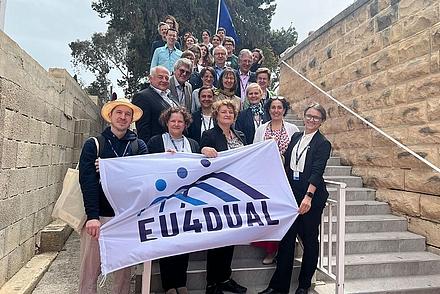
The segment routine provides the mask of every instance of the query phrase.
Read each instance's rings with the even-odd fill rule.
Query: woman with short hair
[[[230,67],[226,67],[220,75],[218,83],[218,88],[216,92],[216,100],[231,100],[236,105],[235,109],[239,112],[242,108],[241,99],[235,95],[236,88],[238,83],[236,75],[234,70]]]

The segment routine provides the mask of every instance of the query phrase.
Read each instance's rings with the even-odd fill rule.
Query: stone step
[[[390,232],[407,231],[407,222],[406,218],[389,214],[385,215],[360,215],[346,216],[346,223],[345,227],[346,233],[356,233],[379,232]],[[324,218],[324,227],[326,233],[328,230],[328,218],[326,215]],[[336,215],[332,219],[332,228],[335,233],[336,231]]]
[[[403,276],[420,276],[425,275],[440,274],[440,256],[434,254],[429,252],[422,251],[420,252],[399,252],[383,253],[363,254],[345,255],[345,279],[357,279],[394,277]],[[335,272],[335,261],[333,258],[332,263],[332,271]],[[326,259],[323,264],[327,264]]]
[[[327,162],[327,165],[330,166],[337,166],[341,165],[340,158],[341,157],[333,157],[333,156],[329,158]]]
[[[350,176],[352,167],[350,166],[335,166],[327,165],[325,171],[324,175],[327,176]]]
[[[397,252],[402,252],[421,251],[425,250],[425,237],[405,231],[403,232],[386,232],[364,233],[354,233],[346,234],[345,239],[345,254],[361,254],[374,253]],[[336,235],[332,234],[332,254],[336,254]],[[324,253],[327,257],[328,247],[328,234],[323,236],[325,242],[324,249]]]
[[[346,216],[351,215],[371,215],[380,214],[382,215],[390,213],[390,208],[388,204],[384,202],[382,202],[371,200],[359,200],[357,201],[346,201],[346,210],[345,212]],[[336,215],[337,211],[335,205],[332,209],[332,215]],[[324,209],[324,215],[328,215],[328,209]]]
[[[435,275],[413,276],[403,276],[371,279],[347,280],[345,284],[345,293],[350,294],[398,294],[396,293],[403,294],[405,293],[410,294],[436,294],[440,293],[440,274]],[[318,290],[317,293],[321,293],[318,286],[314,291]]]
[[[329,180],[337,182],[341,182],[346,183],[348,187],[362,187],[363,185],[362,179],[361,177],[353,176],[324,176],[325,181],[326,180]]]
[[[346,201],[362,201],[375,200],[375,197],[376,191],[373,189],[361,187],[347,187],[346,190]],[[334,199],[337,200],[337,189],[333,186],[328,186],[327,189],[330,195],[330,199]]]

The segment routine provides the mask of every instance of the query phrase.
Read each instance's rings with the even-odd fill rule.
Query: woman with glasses
[[[274,139],[277,144],[280,155],[284,163],[284,155],[290,142],[290,139],[293,134],[300,131],[297,126],[288,122],[284,121],[284,117],[291,106],[285,98],[281,96],[273,96],[264,106],[265,111],[270,117],[270,121],[263,124],[256,130],[253,142],[258,142],[270,139]],[[262,262],[267,265],[274,263],[278,248],[278,242],[274,241],[266,241],[262,242],[255,242],[253,245],[264,248],[266,252],[266,255]]]
[[[221,100],[215,102],[212,107],[212,117],[215,118],[215,124],[213,128],[204,132],[201,139],[200,146],[202,147],[201,152],[206,156],[212,158],[218,156],[218,152],[241,147],[246,144],[246,140],[244,134],[234,129],[233,125],[238,113],[235,103],[229,100]],[[235,293],[244,293],[248,290],[234,281],[231,277],[231,264],[234,250],[234,246],[227,246],[208,250],[207,257],[207,283],[206,294],[220,294],[224,291]]]
[[[235,105],[238,112],[242,109],[241,101],[239,97],[235,95],[235,92],[238,84],[235,72],[232,68],[226,67],[220,75],[218,83],[218,88],[215,93],[216,95],[216,100],[228,100],[232,101]]]
[[[311,103],[304,111],[304,120],[305,130],[294,134],[286,151],[285,169],[291,187],[299,208],[297,218],[279,244],[276,270],[273,275],[268,288],[258,294],[289,293],[294,258],[295,240],[298,234],[301,239],[304,247],[298,286],[296,294],[307,294],[311,284],[311,280],[317,266],[319,250],[318,232],[322,213],[329,195],[323,177],[324,171],[331,152],[331,143],[320,133],[319,128],[326,119],[326,111],[319,103]]]
[[[246,101],[249,105],[247,109],[242,110],[239,114],[235,125],[236,129],[242,131],[245,135],[249,144],[252,143],[255,133],[256,129],[264,123],[268,121],[268,115],[265,114],[263,106],[261,102],[262,95],[262,91],[260,87],[257,83],[252,83],[247,86],[245,93],[246,97]]]
[[[216,78],[215,80],[216,75],[215,70],[211,67],[204,67],[200,72],[200,77],[202,81],[202,87],[206,87],[213,88],[213,86],[216,82]],[[199,98],[199,93],[200,89],[197,89],[192,92],[192,102],[191,113],[193,113],[200,109],[201,105]]]
[[[200,153],[200,148],[198,143],[192,139],[188,138],[183,135],[184,130],[191,124],[191,115],[182,107],[171,107],[161,113],[159,120],[167,131],[161,135],[153,136],[148,142],[147,146],[149,153],[176,152]],[[188,291],[186,287],[188,262],[189,254],[183,254],[159,259],[160,272],[161,276],[162,286],[166,294],[187,294]]]

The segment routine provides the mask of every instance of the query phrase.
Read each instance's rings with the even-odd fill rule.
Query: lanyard
[[[114,153],[117,157],[123,157],[127,154],[127,150],[130,143],[130,141],[128,141],[123,153],[121,156],[117,153],[113,147],[113,146],[110,140],[108,139],[107,139]]]
[[[308,144],[298,155],[298,151],[300,147],[301,142],[303,138],[303,136],[302,136],[299,141],[298,144],[298,148],[296,150],[295,158],[296,166],[298,166],[299,161],[306,150],[310,148],[310,147]]]
[[[259,115],[254,115],[254,121],[258,128],[261,124],[262,120],[262,119],[261,115],[257,114]],[[255,118],[258,117],[258,119]]]
[[[203,116],[203,115],[202,113],[202,118],[201,118],[204,129],[204,130],[208,130],[211,129],[212,117],[212,115],[209,119],[208,129],[206,126],[205,121],[205,120]]]
[[[179,151],[175,142],[169,133],[169,137],[176,151],[179,152],[184,152],[184,147],[185,141],[184,137],[182,137],[183,141],[182,139],[182,147],[181,151]]]
[[[249,80],[249,76],[248,75],[244,76],[240,74],[240,78],[241,82],[240,84],[241,88],[241,92],[240,95],[244,95],[246,92],[246,88]],[[246,84],[244,83],[246,80]]]

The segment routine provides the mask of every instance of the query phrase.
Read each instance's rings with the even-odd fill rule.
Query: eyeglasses
[[[321,117],[309,115],[307,115],[309,114],[305,115],[305,119],[309,121],[318,122],[322,121],[322,118]]]
[[[189,75],[192,73],[188,70],[186,70],[181,68],[179,69],[178,70],[181,75]]]

